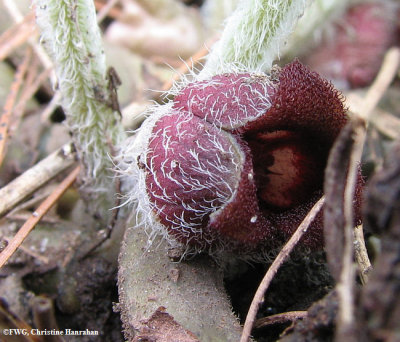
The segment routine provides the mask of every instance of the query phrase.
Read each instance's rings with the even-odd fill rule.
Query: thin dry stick
[[[172,86],[174,82],[181,78],[181,75],[187,72],[188,71],[205,56],[209,53],[209,47],[204,47],[201,49],[192,56],[187,60],[183,62],[181,66],[177,69],[177,72],[172,79],[164,83],[161,90],[165,91],[169,90]]]
[[[21,211],[13,213],[10,213],[6,215],[7,220],[13,222],[24,222],[30,217],[31,213],[32,212],[27,210],[25,211]],[[59,223],[60,221],[59,217],[51,215],[42,218],[42,222],[44,223],[55,224]],[[43,196],[42,200],[47,197],[50,194],[47,194],[47,196]],[[29,202],[31,201],[28,201],[23,204]],[[42,201],[38,201],[36,202],[40,202]]]
[[[22,252],[38,260],[42,263],[47,264],[49,263],[49,258],[45,256],[41,255],[22,245],[22,246],[19,247]],[[8,237],[3,236],[2,239],[7,242],[8,245],[12,239]]]
[[[53,302],[51,299],[44,296],[39,296],[34,298],[32,302],[33,319],[36,328],[40,331],[60,331],[60,330],[57,324]],[[54,334],[56,335],[49,335],[42,341],[51,342],[65,342],[65,340],[62,336]]]
[[[27,48],[24,60],[18,67],[9,93],[7,97],[2,116],[0,118],[0,166],[5,156],[5,153],[8,134],[8,130],[10,125],[10,120],[18,92],[20,88],[29,65],[30,59],[31,61],[32,52],[30,48]]]
[[[369,274],[372,270],[372,266],[368,256],[368,254],[365,244],[362,224],[354,229],[354,249],[357,262],[359,269],[359,273],[362,284],[364,285],[368,282]]]
[[[357,174],[361,156],[363,143],[360,139],[365,131],[365,125],[356,125],[354,128],[355,141],[350,158],[348,175],[346,181],[346,185],[344,193],[344,237],[343,264],[340,276],[340,280],[336,287],[338,292],[339,302],[339,309],[336,340],[339,341],[347,335],[351,337],[355,335],[350,332],[352,331],[354,316],[354,286],[355,268],[353,264],[353,243],[354,237],[353,232],[354,222],[353,207],[354,197],[357,179]]]
[[[372,124],[377,131],[386,136],[392,140],[396,140],[400,134],[400,119],[393,114],[379,108],[375,108],[373,112],[369,118],[369,124]],[[364,103],[364,98],[356,93],[352,92],[346,95],[346,105],[351,113],[361,113]]]
[[[258,310],[263,301],[264,295],[276,273],[280,267],[288,257],[303,235],[306,233],[309,226],[320,210],[324,202],[324,195],[315,204],[293,234],[287,243],[283,247],[268,270],[260,284],[255,294],[249,309],[245,322],[240,342],[248,342],[255,319]]]
[[[22,329],[29,332],[34,328],[31,326],[20,317],[10,312],[9,306],[5,300],[0,301],[0,315],[2,318],[2,324],[10,328],[15,328],[19,330],[22,336]],[[21,339],[20,336],[14,339],[8,338],[4,339],[2,336],[2,342],[14,341],[33,342],[43,342],[42,336],[38,335],[30,335],[28,340],[27,338]],[[4,332],[6,331],[2,330],[2,335],[5,336]]]
[[[14,0],[3,0],[3,3],[5,7],[9,13],[16,22],[20,22],[23,20],[23,16]]]
[[[4,265],[22,243],[35,226],[46,213],[56,202],[63,194],[74,182],[79,174],[80,170],[80,166],[78,166],[66,177],[46,200],[32,213],[31,217],[27,220],[7,246],[0,255],[0,268]]]
[[[400,119],[393,114],[380,109],[378,109],[373,112],[377,115],[372,115],[371,121],[376,129],[381,133],[385,135],[391,139],[394,140],[398,139],[400,135]]]
[[[35,29],[35,17],[33,11],[32,13],[27,14],[23,20],[17,24],[14,25],[3,33],[1,34],[0,39],[0,61],[7,57],[11,53],[17,48],[26,42],[32,35],[32,33]]]
[[[379,73],[371,86],[368,91],[365,97],[362,112],[358,113],[364,119],[368,120],[372,113],[375,108],[382,97],[393,80],[399,70],[400,66],[400,48],[395,47],[388,50],[386,54]]]
[[[366,127],[361,125],[357,125],[354,134],[354,143],[349,165],[349,169],[344,198],[344,217],[345,221],[344,234],[345,241],[342,273],[341,271],[340,281],[337,286],[339,301],[338,330],[336,338],[339,340],[346,337],[348,333],[352,328],[354,319],[354,278],[355,270],[353,266],[353,241],[354,237],[353,232],[353,202],[357,179],[358,166],[361,160],[363,148],[366,138]],[[394,78],[400,65],[400,48],[392,48],[386,54],[380,72],[368,91],[364,102],[363,111],[357,114],[368,122],[369,117]]]
[[[270,325],[281,323],[285,323],[289,321],[293,321],[306,318],[308,314],[307,311],[293,311],[289,312],[286,312],[273,315],[261,318],[256,321],[254,325],[254,328],[258,329]]]
[[[106,10],[103,9],[109,6],[109,2],[108,4],[101,3],[103,2],[97,1],[95,0],[95,5],[96,9],[98,12],[97,18],[97,22],[101,22],[104,18],[102,18],[102,17],[107,15],[114,19],[121,15],[122,12],[123,11],[118,8],[114,8],[115,4],[114,5],[110,7],[113,7]],[[106,15],[102,14],[103,10],[104,10],[105,14]]]
[[[25,76],[24,81],[18,96],[18,102],[14,106],[13,113],[13,117],[10,123],[9,130],[9,137],[13,136],[13,135],[20,123],[26,107],[27,103],[34,93],[29,93],[29,89],[31,89],[33,84],[37,78],[38,74],[38,69],[40,65],[39,59],[35,56],[33,56],[32,60],[28,69]]]
[[[162,85],[161,90],[165,92],[169,90],[173,85],[175,81],[179,80],[182,76],[184,74],[190,70],[192,68],[205,56],[209,53],[209,48],[205,47],[196,52],[193,56],[192,56],[181,64],[181,66],[177,69],[177,73],[174,75],[172,79],[167,81]],[[136,120],[139,121],[144,120],[145,116],[144,113],[140,113],[142,114],[139,114]],[[135,102],[133,102],[126,106],[125,107],[122,111],[123,113],[126,109],[135,104]],[[215,38],[214,41],[216,40]]]
[[[46,70],[47,69],[53,69],[53,64],[50,58],[47,54],[42,46],[37,43],[36,36],[31,34],[28,39],[28,42],[31,46],[37,55],[40,59]],[[25,19],[17,6],[14,1],[7,0],[3,0],[5,6],[10,15],[17,24],[21,22]],[[52,75],[52,81],[54,85],[56,81],[54,73]]]
[[[100,10],[97,14],[97,22],[99,23],[103,21],[104,19],[109,13],[113,8],[120,0],[109,0]]]
[[[49,186],[45,186],[40,189],[40,193],[36,194],[31,198],[15,206],[12,210],[7,213],[6,217],[11,220],[13,220],[13,216],[17,214],[17,213],[20,214],[25,211],[30,215],[30,211],[27,209],[38,205],[41,202],[47,197],[48,197],[55,187],[54,185],[47,185]],[[26,217],[21,221],[26,221],[27,217]]]
[[[68,143],[58,150],[54,152],[31,168],[0,189],[0,216],[1,216],[13,209],[16,205],[29,196],[44,184],[69,167],[72,166],[75,160],[75,154],[74,149],[71,143]]]
[[[47,79],[51,73],[51,69],[47,69],[42,72],[29,84],[27,84],[22,93],[18,102],[15,107],[14,114],[16,118],[15,122],[10,127],[11,132],[16,130],[20,120],[23,115],[24,111],[29,100],[35,94],[39,88]]]

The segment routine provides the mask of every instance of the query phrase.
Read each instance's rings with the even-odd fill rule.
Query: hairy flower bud
[[[327,82],[296,61],[281,69],[274,69],[270,75],[254,75],[246,73],[218,75],[206,80],[189,84],[178,93],[173,102],[157,108],[124,151],[121,166],[133,181],[130,201],[138,202],[138,209],[146,227],[164,232],[175,241],[201,249],[214,250],[222,248],[242,252],[275,247],[283,243],[293,232],[322,193],[323,175],[329,151],[336,137],[347,120],[340,94]],[[311,248],[322,248],[322,222],[320,214],[313,222],[309,232],[302,241],[304,245]]]

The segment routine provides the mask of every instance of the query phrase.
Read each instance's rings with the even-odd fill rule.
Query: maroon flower
[[[272,248],[285,242],[322,194],[324,168],[333,142],[347,120],[340,94],[327,82],[296,61],[281,69],[274,70],[271,75],[233,74],[218,75],[209,80],[193,83],[182,89],[162,115],[155,118],[150,126],[151,132],[142,152],[137,157],[137,164],[142,172],[152,219],[149,224],[164,226],[170,235],[180,242],[204,249],[224,246],[230,250],[245,251],[254,250],[262,246]],[[312,248],[322,248],[323,243],[321,214],[312,223],[310,230],[303,240],[303,245]]]

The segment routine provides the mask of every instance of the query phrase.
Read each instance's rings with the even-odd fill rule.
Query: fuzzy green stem
[[[110,216],[110,208],[114,206],[115,194],[111,159],[112,147],[122,141],[125,137],[118,115],[109,105],[109,96],[107,92],[106,69],[105,59],[100,32],[96,22],[96,15],[93,0],[36,0],[36,8],[37,22],[42,32],[42,41],[53,60],[58,80],[58,88],[62,95],[62,104],[83,169],[82,179],[83,183],[82,191],[92,213],[99,217],[103,223],[107,222]]]
[[[206,78],[216,74],[240,70],[244,70],[254,72],[268,71],[272,66],[273,61],[278,57],[283,45],[292,31],[299,18],[303,13],[306,6],[307,0],[242,0],[237,9],[228,20],[220,41],[216,44],[215,48],[211,51],[204,69],[200,74],[200,78]]]

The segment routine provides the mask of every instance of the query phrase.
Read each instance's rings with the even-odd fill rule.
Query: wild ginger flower
[[[210,79],[191,83],[179,91],[171,103],[157,107],[122,152],[120,167],[131,181],[132,187],[127,200],[136,203],[139,221],[151,232],[162,232],[171,240],[202,250],[216,251],[222,249],[244,253],[275,247],[285,242],[322,194],[324,170],[330,148],[347,119],[340,94],[328,82],[296,61],[281,69],[276,68],[269,74],[231,73],[214,76]],[[303,245],[310,248],[322,248],[323,243],[321,214],[314,221],[303,241]]]

